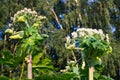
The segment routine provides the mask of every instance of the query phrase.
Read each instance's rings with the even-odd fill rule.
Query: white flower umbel
[[[18,16],[22,16],[23,14],[26,15],[31,15],[29,16],[37,15],[37,12],[36,11],[32,11],[31,9],[24,8],[24,9],[19,11],[15,14],[14,15],[13,19],[12,17],[14,23],[18,17]]]
[[[94,67],[95,65],[100,64],[102,63],[100,57],[105,56],[103,55],[108,54],[112,52],[112,48],[110,47],[109,40],[108,34],[105,35],[101,29],[97,30],[98,29],[84,28],[79,28],[76,32],[72,32],[71,35],[73,36],[65,39],[67,39],[65,45],[66,45],[66,49],[74,49],[81,50],[81,55],[83,55],[82,58],[83,58],[82,62],[81,69],[85,69],[86,64],[89,68],[88,71],[89,69],[89,80],[93,80],[93,74],[95,70]],[[78,71],[76,68],[76,72],[79,74],[77,71]],[[75,61],[77,62],[76,58]],[[83,48],[83,50],[80,49]]]
[[[105,37],[105,36],[102,30],[101,29],[97,30],[98,29],[85,28],[80,28],[75,32],[79,35],[76,37],[82,37],[89,36],[93,36],[97,35],[99,38],[103,40]]]
[[[66,39],[65,47],[68,49],[73,48],[71,49],[75,48],[75,45],[76,41],[75,41],[78,37],[82,38],[92,36],[98,38],[100,40],[104,40],[108,42],[109,42],[109,39],[108,34],[105,35],[102,30],[103,29],[96,30],[98,29],[86,28],[81,28],[77,29],[76,33],[75,31],[71,33],[72,37],[71,39],[70,36],[67,36]]]

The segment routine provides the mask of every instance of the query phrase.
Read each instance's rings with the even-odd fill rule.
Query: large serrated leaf
[[[3,58],[7,60],[12,59],[10,58],[14,58],[13,57],[12,53],[8,50],[4,50],[2,51],[3,55]]]
[[[100,73],[95,72],[94,74],[94,78],[97,79],[99,78],[100,74]]]
[[[38,55],[35,55],[33,58],[33,66],[34,66],[40,62],[40,58],[42,57],[42,53],[38,53]]]

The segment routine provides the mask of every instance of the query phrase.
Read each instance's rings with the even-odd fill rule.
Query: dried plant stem
[[[74,59],[76,63],[76,67],[78,68],[77,60],[75,55],[72,49],[72,54]]]
[[[80,20],[82,23],[82,18],[80,12],[79,13],[77,9],[76,8],[76,12],[78,15],[77,22],[78,20],[78,27],[80,27]],[[75,0],[76,6],[76,7],[80,6],[78,4],[78,0]]]
[[[76,67],[79,71],[79,69],[76,57],[72,49],[72,54],[74,59],[76,63]],[[79,79],[80,80],[80,74],[78,77]]]
[[[55,18],[55,19],[60,26],[60,24],[59,20],[53,8],[51,10]],[[48,0],[46,0],[48,5],[49,5],[49,4]],[[63,27],[61,26],[60,27],[63,31]]]

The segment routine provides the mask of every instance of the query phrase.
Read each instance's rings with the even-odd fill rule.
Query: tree
[[[49,55],[53,57],[53,56],[57,55],[56,56],[53,60],[54,61],[56,61],[55,66],[60,69],[65,67],[66,63],[67,56],[70,56],[72,59],[71,55],[67,55],[66,53],[70,53],[70,52],[65,50],[65,48],[63,44],[60,44],[65,42],[65,37],[71,33],[72,31],[76,31],[77,28],[82,27],[86,27],[99,29],[103,29],[105,33],[111,33],[108,35],[112,35],[111,39],[114,38],[112,42],[115,44],[112,44],[114,50],[113,51],[114,54],[117,54],[112,56],[113,57],[114,57],[115,62],[118,60],[119,62],[119,49],[116,45],[120,44],[120,42],[118,41],[113,41],[115,40],[119,40],[120,34],[120,27],[119,20],[120,20],[119,16],[120,12],[119,0],[108,0],[110,1],[102,0],[79,0],[3,0],[5,1],[0,1],[1,8],[0,9],[0,28],[2,28],[6,26],[8,21],[9,24],[11,22],[10,17],[12,17],[15,12],[24,8],[25,7],[27,7],[37,11],[38,13],[47,17],[49,21],[44,24],[44,28],[40,29],[42,33],[46,33],[49,34],[50,38],[43,43],[47,44],[43,47],[50,53]],[[110,24],[111,25],[115,26],[115,32],[113,33],[111,32],[111,28]],[[108,58],[108,62],[114,60]],[[111,64],[106,63],[106,66]],[[113,65],[117,68],[115,69],[118,69],[116,65]],[[63,30],[60,30],[62,26]],[[102,74],[108,74],[106,73],[102,72],[104,73]],[[108,69],[110,68],[106,68],[106,70]],[[7,47],[10,48],[10,46]],[[119,64],[117,63],[115,63],[115,64]],[[78,56],[80,55],[75,55]]]

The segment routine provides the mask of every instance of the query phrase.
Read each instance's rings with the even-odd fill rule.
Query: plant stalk
[[[20,79],[18,80],[22,80],[22,78],[24,70],[25,63],[23,61],[22,68],[20,76]]]
[[[76,57],[72,49],[72,54],[74,59],[76,63],[76,67],[78,68],[78,65]]]
[[[94,68],[92,65],[90,68],[89,66],[89,80],[95,80],[93,78]]]
[[[32,55],[30,53],[28,56],[28,79],[32,79]]]

